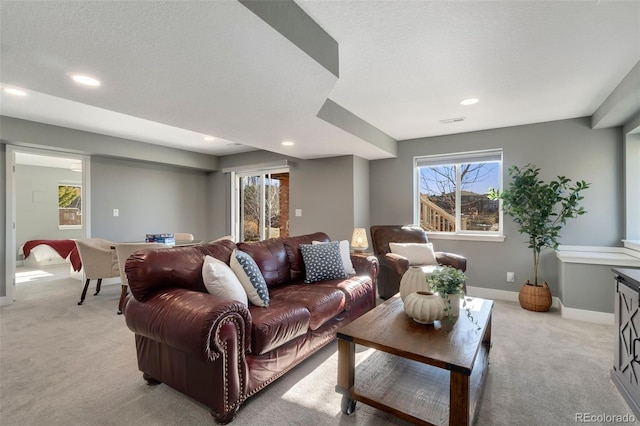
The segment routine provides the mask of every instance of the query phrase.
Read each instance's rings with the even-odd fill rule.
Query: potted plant
[[[504,214],[512,217],[514,222],[518,225],[518,232],[528,235],[529,248],[533,250],[533,282],[527,280],[520,289],[519,300],[522,307],[529,310],[538,311],[547,311],[551,305],[551,293],[546,282],[539,284],[538,279],[538,270],[541,251],[546,248],[557,249],[560,231],[568,219],[582,215],[587,212],[579,204],[583,198],[582,191],[588,188],[589,184],[582,180],[572,183],[571,179],[561,176],[547,183],[539,178],[539,168],[529,163],[521,169],[514,165],[508,171],[511,181],[508,188],[501,192],[491,188],[487,197],[494,200],[501,199]]]
[[[434,272],[426,278],[432,292],[436,293],[445,300],[445,313],[451,321],[459,312],[459,296],[464,297],[463,287],[466,279],[464,272],[449,266],[445,266],[439,270]]]

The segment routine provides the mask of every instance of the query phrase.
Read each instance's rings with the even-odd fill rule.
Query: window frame
[[[426,231],[430,239],[482,241],[493,242],[504,242],[504,224],[502,206],[502,202],[500,199],[498,208],[499,220],[499,231],[486,231],[460,230],[460,216],[459,208],[461,201],[461,189],[459,184],[460,176],[460,169],[459,165],[474,162],[479,163],[484,158],[489,162],[499,162],[498,175],[499,191],[502,191],[504,162],[503,148],[495,149],[417,156],[413,158],[414,183],[413,194],[413,222],[420,225],[420,167],[426,167],[430,165],[456,165],[456,232],[442,232]]]
[[[260,176],[260,206],[261,218],[259,230],[259,241],[266,239],[266,219],[264,215],[266,214],[265,201],[265,174],[270,176],[274,174],[287,173],[291,176],[290,166],[261,167],[256,169],[250,168],[246,170],[238,171],[231,171],[231,223],[232,233],[239,242],[244,241],[244,235],[241,222],[242,214],[242,206],[239,179],[252,176]]]

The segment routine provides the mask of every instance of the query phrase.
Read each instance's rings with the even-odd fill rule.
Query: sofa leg
[[[223,425],[231,423],[233,421],[237,414],[239,407],[238,407],[233,410],[229,412],[224,415],[220,415],[216,413],[213,411],[211,411],[211,414],[214,418],[216,423],[219,424]]]
[[[123,313],[123,307],[124,301],[128,291],[128,286],[126,285],[121,285],[121,293],[119,301],[118,310],[117,314],[120,315]]]
[[[150,386],[154,386],[163,383],[154,378],[150,375],[146,373],[143,373],[143,378],[147,383]]]
[[[81,299],[78,303],[78,305],[82,305],[83,301],[84,302],[88,288],[90,281],[90,280],[91,279],[87,278],[81,295]]]

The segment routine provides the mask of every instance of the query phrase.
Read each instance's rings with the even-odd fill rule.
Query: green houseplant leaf
[[[464,272],[449,266],[443,266],[441,270],[436,271],[427,277],[427,281],[432,291],[436,293],[446,301],[445,308],[445,312],[450,320],[453,321],[453,308],[451,305],[451,300],[446,296],[452,296],[457,295],[464,297],[463,287],[466,279]]]
[[[494,200],[498,199],[502,200],[502,207],[504,214],[512,217],[513,221],[517,224],[519,233],[528,235],[528,248],[532,249],[534,262],[533,269],[534,274],[533,285],[538,285],[538,269],[541,251],[546,248],[558,248],[560,232],[568,219],[582,215],[587,212],[579,204],[583,200],[582,191],[589,188],[589,184],[583,180],[573,183],[571,179],[561,176],[547,183],[539,178],[540,169],[534,165],[528,164],[521,169],[514,165],[510,167],[508,171],[511,180],[507,189],[501,192],[491,188],[487,197]]]

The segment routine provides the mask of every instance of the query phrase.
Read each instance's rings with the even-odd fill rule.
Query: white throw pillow
[[[351,275],[356,274],[355,270],[352,263],[350,253],[350,245],[348,240],[340,240],[340,253],[343,263],[344,269],[346,274]],[[323,244],[326,242],[312,241],[312,244]]]
[[[432,243],[389,243],[389,245],[391,252],[407,258],[410,265],[437,265],[437,261],[435,255]]]
[[[223,262],[211,256],[207,255],[205,258],[202,269],[203,282],[209,293],[215,296],[240,301],[248,308],[248,301],[247,294],[239,280],[230,267]]]

